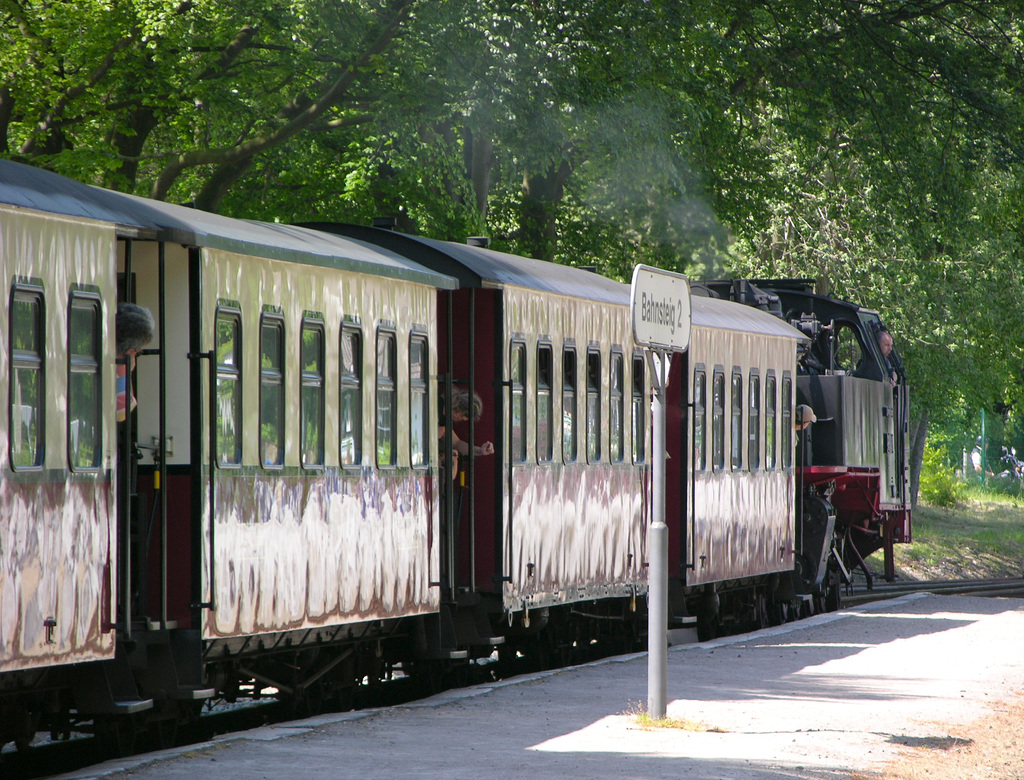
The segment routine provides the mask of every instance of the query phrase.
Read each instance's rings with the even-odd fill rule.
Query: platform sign
[[[656,350],[669,351],[685,351],[689,346],[691,317],[690,290],[688,278],[680,274],[644,265],[637,265],[634,270],[631,287],[631,312],[633,336],[636,343]]]
[[[683,275],[638,264],[634,270],[631,288],[631,309],[632,329],[635,342],[644,347],[651,370],[652,383],[651,520],[648,531],[648,714],[655,720],[666,717],[667,700],[668,534],[665,519],[666,461],[666,392],[672,353],[686,351],[690,343],[691,315],[689,280]]]

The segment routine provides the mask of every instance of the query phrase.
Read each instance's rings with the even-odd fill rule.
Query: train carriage
[[[439,347],[442,366],[447,364],[452,386],[479,394],[487,412],[481,422],[461,432],[477,442],[494,439],[496,457],[473,457],[465,489],[459,480],[448,486],[454,531],[447,569],[453,603],[466,603],[484,595],[491,618],[496,631],[509,636],[543,627],[552,608],[601,601],[591,612],[629,610],[646,591],[646,543],[648,483],[649,391],[643,354],[634,347],[629,326],[629,287],[584,270],[497,252],[484,246],[435,241],[377,228],[311,223],[315,227],[373,242],[459,280],[459,288],[439,304]]]
[[[238,221],[81,185],[43,171],[0,162],[5,326],[11,335],[0,362],[11,374],[4,387],[2,478],[4,568],[0,572],[0,738],[25,739],[46,716],[61,731],[73,720],[135,715],[172,724],[195,711],[190,704],[218,694],[232,696],[244,684],[273,685],[300,702],[354,687],[366,676],[386,674],[379,643],[399,633],[414,650],[437,621],[440,570],[435,347],[431,335],[438,289],[453,289],[454,281],[378,248],[300,228]],[[148,307],[156,317],[157,337],[137,358],[131,381],[138,406],[116,423],[114,322],[117,304],[128,299]]]
[[[798,331],[774,317],[746,307],[694,295],[692,302],[692,342],[687,354],[690,416],[689,444],[692,494],[683,565],[688,586],[792,570],[795,541],[793,523],[794,489],[792,417],[797,345],[804,337]]]
[[[430,549],[438,534],[435,438],[425,434],[432,418],[430,377],[437,374],[428,325],[434,320],[435,287],[389,275],[382,264],[376,269],[284,261],[207,248],[201,259],[198,300],[176,310],[193,311],[193,325],[167,337],[183,358],[190,353],[189,339],[198,342],[215,378],[211,387],[202,375],[194,388],[187,362],[168,372],[167,396],[182,408],[170,410],[167,434],[175,443],[167,461],[173,484],[194,479],[190,463],[201,463],[205,480],[196,501],[205,531],[198,551],[204,588],[196,597],[212,607],[203,611],[203,637],[208,640],[295,631],[436,611],[438,600],[436,550]],[[158,310],[154,267],[137,250],[132,265],[140,287],[139,301]],[[195,407],[181,403],[194,394],[215,398],[213,433],[191,443],[189,430],[207,430],[197,424]],[[188,259],[167,255],[169,288],[190,289]],[[159,441],[159,409],[151,405],[138,419],[140,442]],[[139,397],[159,397],[159,373],[139,368]],[[184,620],[190,607],[184,593],[172,602],[173,619]],[[418,398],[418,429],[406,400]]]
[[[794,590],[779,585],[789,578],[802,547],[795,531],[795,442],[793,416],[798,347],[807,337],[776,316],[712,296],[701,282],[692,284],[690,347],[673,357],[666,399],[666,521],[669,533],[670,610],[675,627],[696,622],[702,638],[728,630],[782,620]]]
[[[0,670],[13,672],[112,658],[114,654],[112,573],[116,572],[116,525],[113,476],[115,428],[113,405],[102,403],[103,395],[112,393],[114,370],[101,346],[112,337],[116,277],[112,268],[117,236],[112,225],[66,216],[53,216],[0,204],[0,252],[5,290],[0,298],[0,317],[5,335],[0,355],[0,474]]]

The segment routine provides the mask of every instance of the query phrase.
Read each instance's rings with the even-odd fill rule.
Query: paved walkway
[[[644,654],[442,694],[414,705],[326,716],[228,736],[215,742],[113,762],[64,776],[81,780],[88,778],[261,780],[291,778],[443,778],[447,780],[591,778],[824,779],[847,778],[852,770],[867,771],[907,749],[904,744],[938,745],[999,702],[1024,692],[1024,600],[914,595],[713,642],[669,649],[668,716],[702,725],[704,730],[642,729],[630,713],[644,710],[647,693],[647,660]]]

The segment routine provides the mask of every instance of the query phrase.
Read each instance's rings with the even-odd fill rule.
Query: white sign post
[[[649,563],[648,610],[648,715],[656,720],[666,716],[668,621],[668,529],[665,520],[666,425],[665,400],[671,354],[676,351],[685,351],[689,347],[691,319],[689,280],[683,275],[638,264],[634,270],[631,288],[631,316],[634,341],[646,349],[653,379],[652,421],[652,514],[648,544]]]

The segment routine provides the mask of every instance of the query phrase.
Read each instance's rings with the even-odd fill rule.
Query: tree
[[[246,0],[228,5],[164,0],[53,3],[7,0],[0,8],[0,152],[88,181],[246,217],[298,221],[312,219],[360,221],[390,213],[407,230],[450,240],[487,233],[498,248],[596,268],[624,280],[638,261],[702,276],[810,276],[832,292],[882,311],[909,366],[922,445],[929,422],[948,426],[977,408],[1020,409],[1024,363],[1020,342],[1024,106],[1016,97],[1022,74],[1022,0],[975,4],[960,0],[826,3],[810,0],[621,3],[608,0]]]
[[[806,274],[828,283],[836,293],[881,310],[901,339],[916,397],[916,452],[920,457],[929,421],[963,414],[965,407],[1000,393],[1023,362],[1013,332],[1020,323],[1019,309],[1011,302],[1020,295],[1020,231],[1007,229],[1019,222],[1004,195],[1010,182],[1020,182],[1020,108],[1011,88],[1020,79],[1019,30],[1008,8],[978,8],[964,3],[918,3],[895,7],[848,5],[835,15],[816,14],[810,5],[772,6],[770,24],[751,26],[772,40],[780,28],[775,56],[763,65],[786,100],[772,99],[766,142],[774,146],[778,177],[788,183],[767,230],[751,237],[744,269],[754,274]],[[915,484],[921,457],[911,474]],[[813,94],[800,85],[813,84]]]

